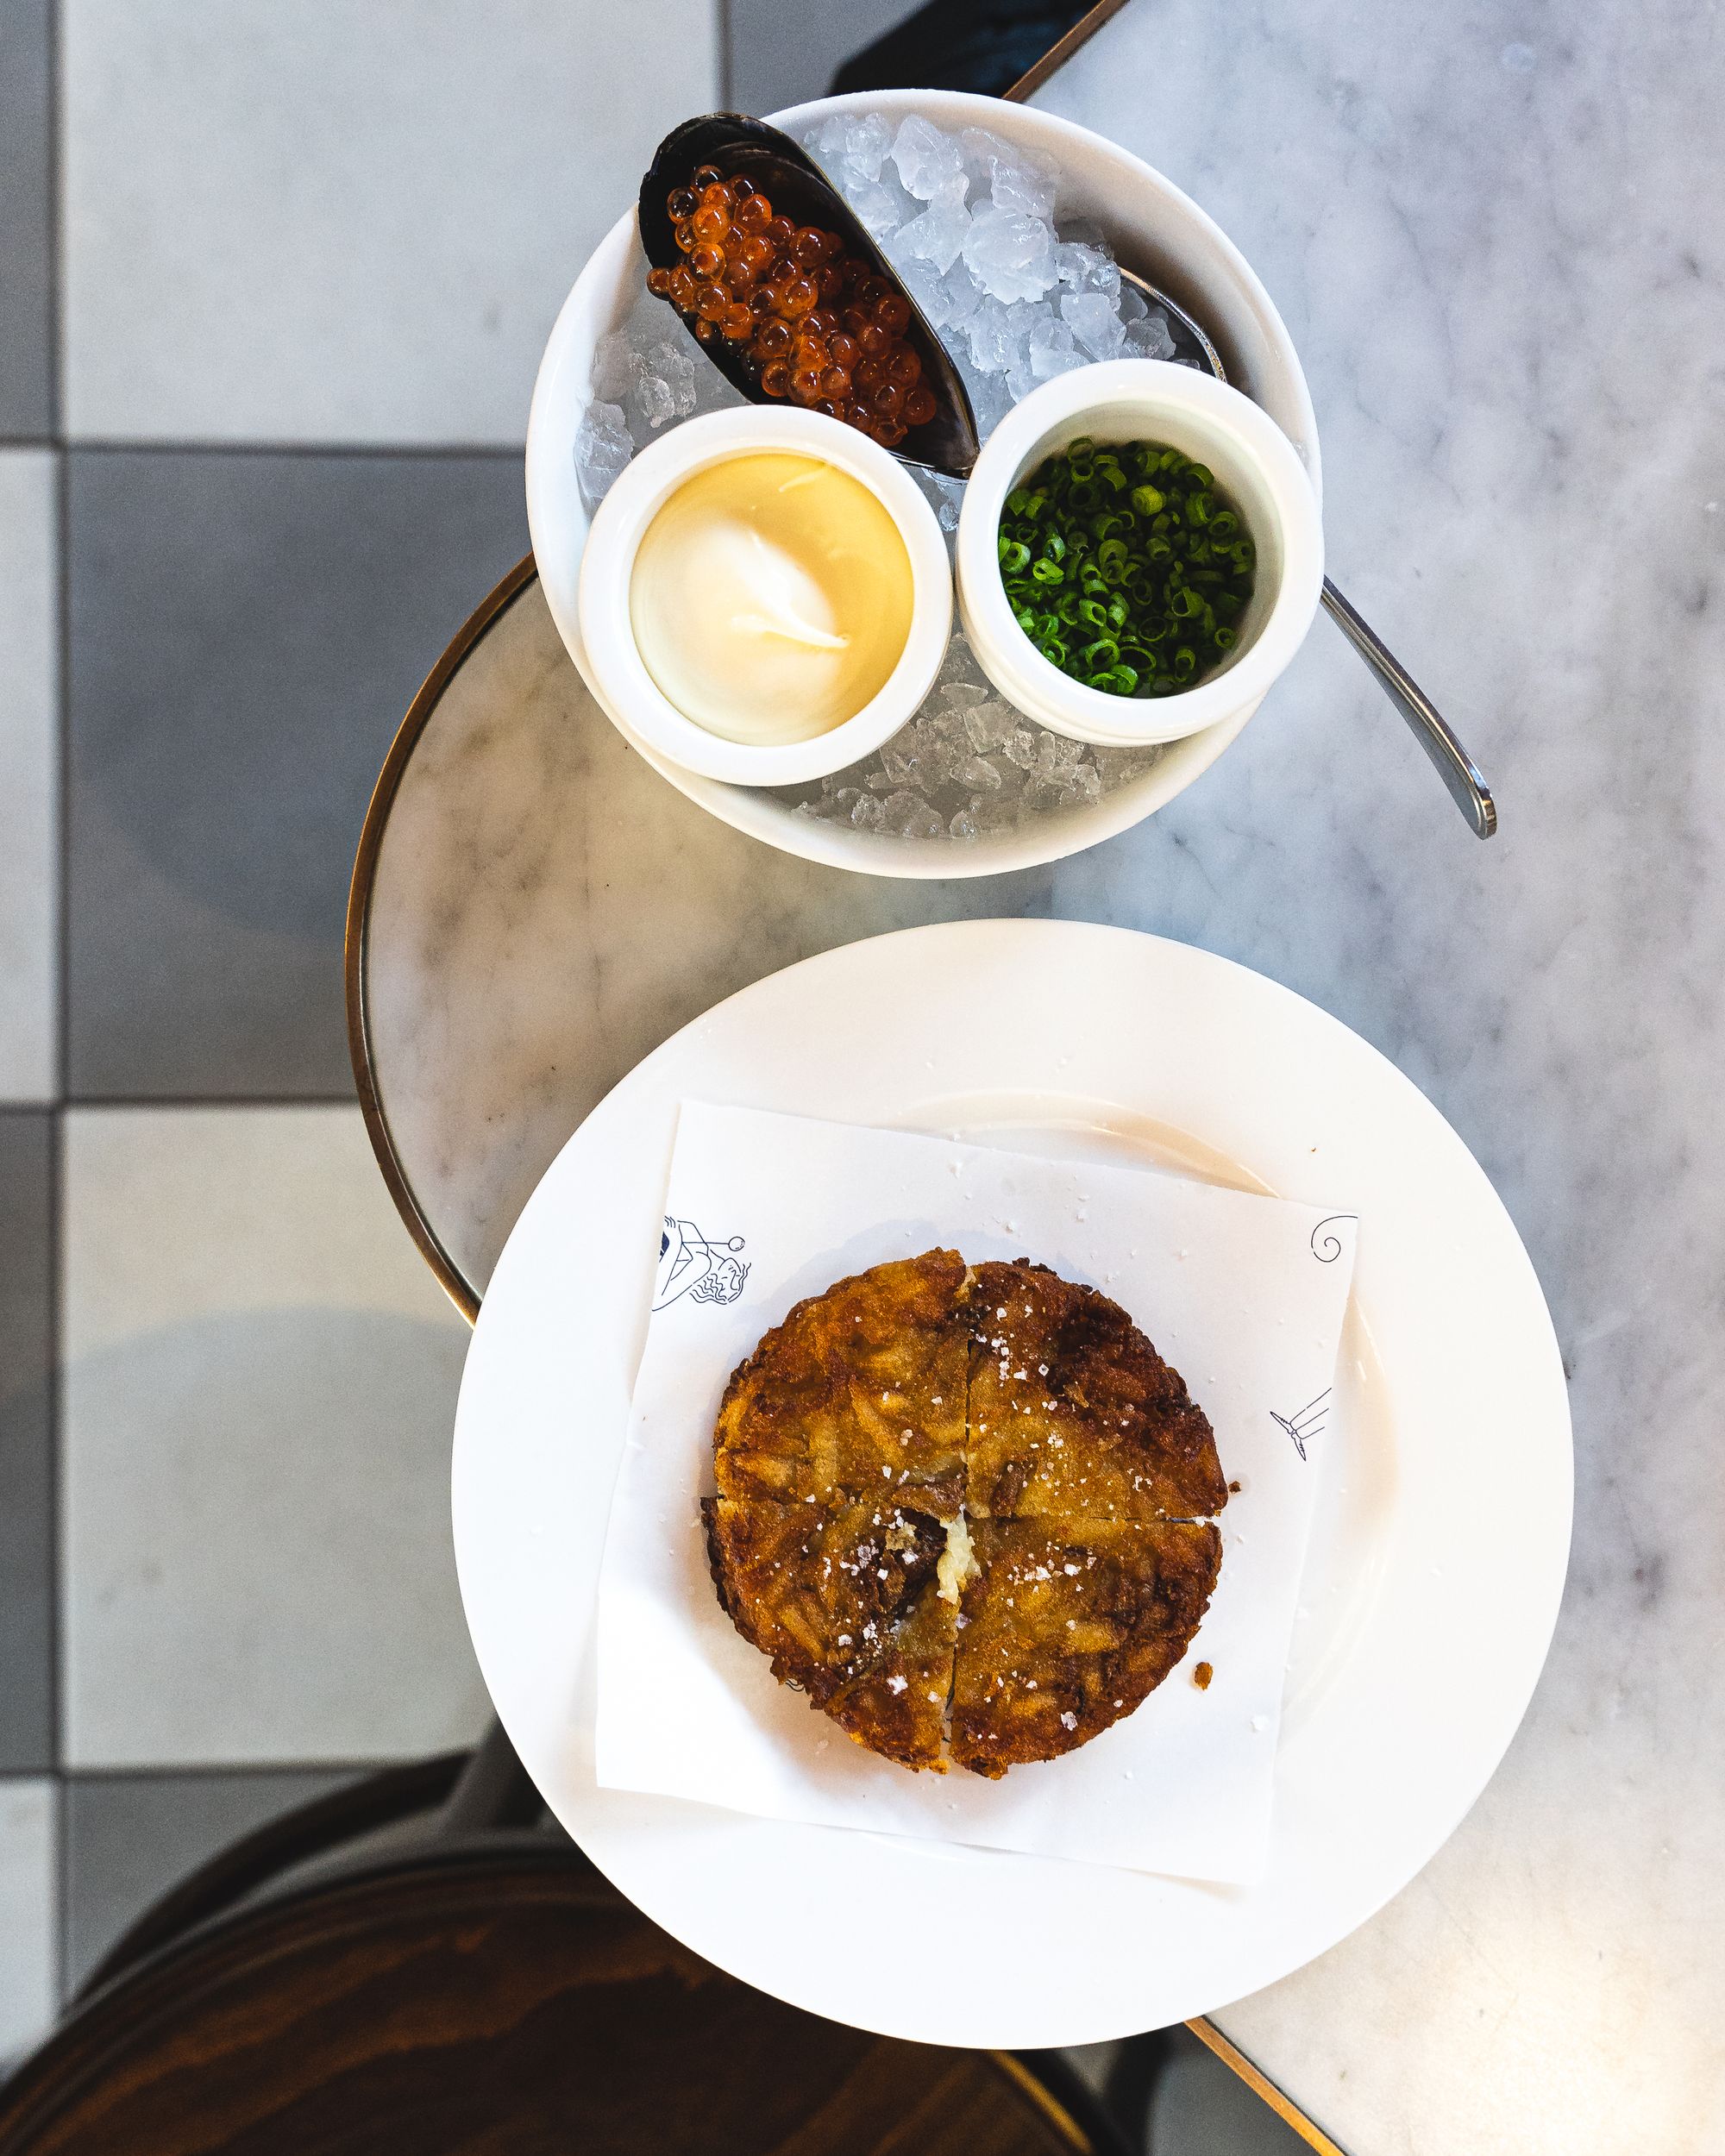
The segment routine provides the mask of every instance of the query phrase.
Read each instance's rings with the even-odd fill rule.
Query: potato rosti
[[[1180,1660],[1206,1608],[1220,1564],[1220,1532],[1208,1522],[1062,1522],[1039,1517],[1031,1520],[979,1520],[973,1529],[978,1570],[964,1591],[950,1711],[950,1757],[973,1771],[993,1777],[1021,1762],[1049,1758],[1076,1749],[1136,1708]]]
[[[956,1608],[939,1597],[938,1563],[946,1547],[946,1531],[937,1519],[883,1500],[840,1498],[829,1505],[717,1498],[704,1504],[710,1563],[725,1608],[743,1635],[769,1657],[775,1677],[797,1688],[868,1746],[912,1766],[938,1760],[956,1636]]]
[[[933,1250],[844,1280],[795,1307],[731,1376],[714,1431],[717,1496],[704,1504],[710,1561],[721,1601],[742,1634],[857,1742],[909,1767],[944,1769],[949,1758],[981,1776],[1071,1751],[1136,1708],[1181,1659],[1202,1617],[1220,1564],[1220,1533],[1204,1519],[1227,1501],[1210,1426],[1181,1381],[1117,1304],[1026,1260],[968,1269],[957,1251]]]
[[[922,1508],[944,1519],[957,1516],[963,1495],[968,1334],[959,1312],[967,1272],[957,1251],[936,1250],[855,1275],[795,1306],[731,1377],[721,1407],[715,1437],[717,1485],[722,1497],[825,1502],[835,1491],[851,1495],[915,1495]]]
[[[1220,1509],[1227,1496],[1209,1424],[1183,1384],[1120,1307],[1094,1289],[1068,1282],[1044,1267],[1023,1261],[980,1265],[972,1275],[969,1306],[975,1337],[969,1386],[967,1504],[973,1516],[1078,1518],[1141,1522],[1207,1516]]]

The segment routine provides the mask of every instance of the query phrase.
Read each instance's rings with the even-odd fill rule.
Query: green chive
[[[1073,677],[1110,695],[1157,696],[1175,693],[1201,679],[1238,645],[1239,619],[1252,593],[1256,551],[1237,508],[1218,491],[1210,469],[1164,444],[1141,442],[1107,445],[1080,438],[1020,482],[1006,500],[996,544],[1003,588],[1018,625],[1043,656]]]

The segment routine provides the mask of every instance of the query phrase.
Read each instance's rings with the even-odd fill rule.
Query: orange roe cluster
[[[727,342],[752,362],[763,392],[838,418],[891,449],[935,415],[936,399],[922,379],[921,360],[906,339],[911,310],[902,293],[845,248],[840,235],[776,215],[768,198],[743,177],[728,179],[710,164],[696,169],[688,185],[672,190],[666,202],[682,260],[674,269],[652,269],[648,289],[673,304],[704,343]]]

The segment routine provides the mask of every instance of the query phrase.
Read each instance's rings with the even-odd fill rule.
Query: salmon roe
[[[671,302],[701,342],[729,344],[750,362],[765,394],[837,417],[891,449],[936,415],[936,399],[923,378],[920,357],[906,339],[912,312],[903,295],[860,258],[846,252],[840,235],[775,214],[768,197],[742,176],[729,179],[707,165],[666,198],[680,257],[676,267],[650,271],[648,289]]]

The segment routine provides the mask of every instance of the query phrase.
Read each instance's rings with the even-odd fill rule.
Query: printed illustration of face
[[[733,1257],[726,1257],[716,1261],[711,1271],[697,1283],[693,1291],[694,1300],[728,1305],[740,1299],[749,1268]]]

